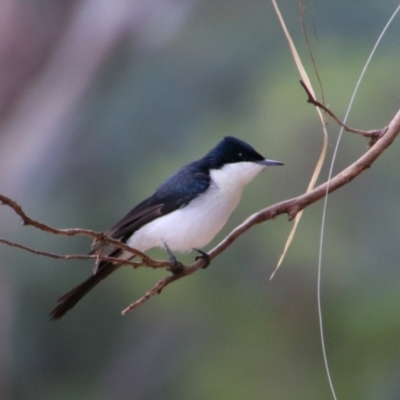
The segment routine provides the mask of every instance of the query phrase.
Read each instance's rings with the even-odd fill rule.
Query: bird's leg
[[[209,254],[203,251],[198,249],[193,249],[197,252],[200,253],[200,256],[195,257],[196,262],[199,259],[204,259],[205,263],[205,265],[201,268],[206,269],[210,264],[211,260]]]
[[[171,265],[168,269],[173,275],[178,274],[183,271],[184,266],[183,265],[182,263],[178,261],[165,241],[163,241],[164,246],[170,258],[171,264]]]

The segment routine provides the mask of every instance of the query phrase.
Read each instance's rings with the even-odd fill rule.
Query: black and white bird
[[[106,234],[142,252],[157,247],[166,249],[173,260],[172,251],[184,252],[196,249],[207,258],[207,254],[199,250],[208,244],[222,228],[239,203],[243,189],[261,171],[267,166],[284,165],[280,162],[266,159],[247,143],[236,138],[227,136],[202,158],[184,166],[158,187],[152,196],[141,202],[111,228]],[[101,281],[117,269],[120,265],[105,261],[101,261],[92,276],[59,299],[57,307],[51,312],[51,319],[59,319]],[[133,259],[132,254],[115,247],[108,256],[124,259]]]

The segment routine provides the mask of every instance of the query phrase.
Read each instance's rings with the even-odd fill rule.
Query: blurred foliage
[[[214,244],[249,214],[268,205],[304,192],[319,154],[323,136],[314,110],[308,105],[287,45],[269,1],[182,0],[163,4],[150,0],[143,22],[140,13],[102,58],[81,95],[73,98],[61,119],[49,131],[59,136],[41,135],[64,96],[46,97],[48,103],[36,129],[7,146],[0,146],[3,164],[1,180],[5,195],[12,194],[31,216],[56,227],[81,227],[104,230],[155,189],[156,185],[184,164],[203,155],[225,135],[235,135],[253,144],[264,156],[285,161],[285,168],[268,170],[247,188],[240,206]],[[91,273],[92,263],[58,261],[34,256],[2,246],[0,286],[1,399],[105,399],[315,399],[330,398],[320,342],[316,300],[317,262],[322,203],[307,209],[284,264],[272,282],[268,279],[281,253],[291,226],[284,217],[254,228],[213,262],[209,269],[174,284],[134,313],[121,318],[119,311],[142,294],[164,274],[159,271],[122,269],[101,284],[60,322],[49,322],[46,315],[53,307],[57,298]],[[398,214],[397,153],[399,146],[396,142],[371,169],[329,198],[324,244],[322,296],[326,346],[334,383],[339,399],[400,399],[398,338],[400,332]],[[367,1],[362,3],[341,1],[305,3],[305,21],[323,84],[327,103],[339,116],[344,114],[355,83],[373,45],[397,3]],[[369,129],[383,126],[399,107],[398,71],[399,67],[398,24],[396,20],[380,47],[363,82],[348,123],[355,127]],[[1,236],[40,249],[62,253],[87,253],[91,243],[84,238],[58,238],[21,226],[12,212],[1,208]],[[52,2],[36,0],[39,11],[28,19],[44,37],[52,32],[49,18],[75,18],[78,9],[95,5],[97,1]],[[309,72],[312,68],[301,29],[298,5],[296,1],[279,4]],[[367,149],[363,138],[345,134],[334,170],[339,171]],[[338,128],[330,121],[330,158]],[[7,3],[22,13],[28,2],[11,0]],[[118,1],[133,13],[140,2]],[[26,85],[34,85],[41,71],[38,65]],[[27,154],[18,151],[30,137],[32,145]],[[88,27],[97,16],[82,12]],[[17,173],[10,163],[19,163],[22,172]],[[44,89],[61,83],[64,74]],[[5,128],[0,139],[11,140]],[[88,57],[97,49],[85,48]],[[15,109],[21,92],[15,92]],[[29,46],[28,36],[19,44]],[[327,166],[319,180],[327,177]]]

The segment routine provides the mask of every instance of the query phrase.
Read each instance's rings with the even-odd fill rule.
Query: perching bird
[[[107,235],[143,252],[155,247],[167,249],[173,263],[175,260],[171,251],[185,252],[191,250],[198,250],[207,260],[207,254],[199,250],[210,242],[222,228],[240,201],[243,188],[262,170],[269,165],[284,165],[280,162],[266,159],[247,143],[236,138],[227,136],[202,158],[183,167],[158,187],[152,196],[141,202],[107,232]],[[101,281],[117,269],[120,265],[102,260],[91,277],[59,299],[57,307],[51,312],[51,319],[59,319]],[[124,259],[133,259],[132,254],[115,247],[108,256]]]

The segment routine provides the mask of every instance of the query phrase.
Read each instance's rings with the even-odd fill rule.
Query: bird
[[[184,166],[164,181],[152,195],[137,205],[104,234],[109,237],[120,241],[142,252],[155,247],[164,249],[168,252],[173,266],[179,266],[172,251],[183,252],[197,250],[208,264],[210,260],[207,253],[199,249],[207,245],[223,227],[239,203],[244,187],[258,175],[265,167],[284,165],[279,161],[267,159],[259,153],[249,144],[242,140],[232,136],[226,136],[203,157]],[[50,313],[51,319],[60,319],[100,282],[122,265],[103,260],[99,262],[92,275],[82,283],[58,299],[57,305]],[[133,254],[115,247],[107,256],[126,260],[134,258]]]

